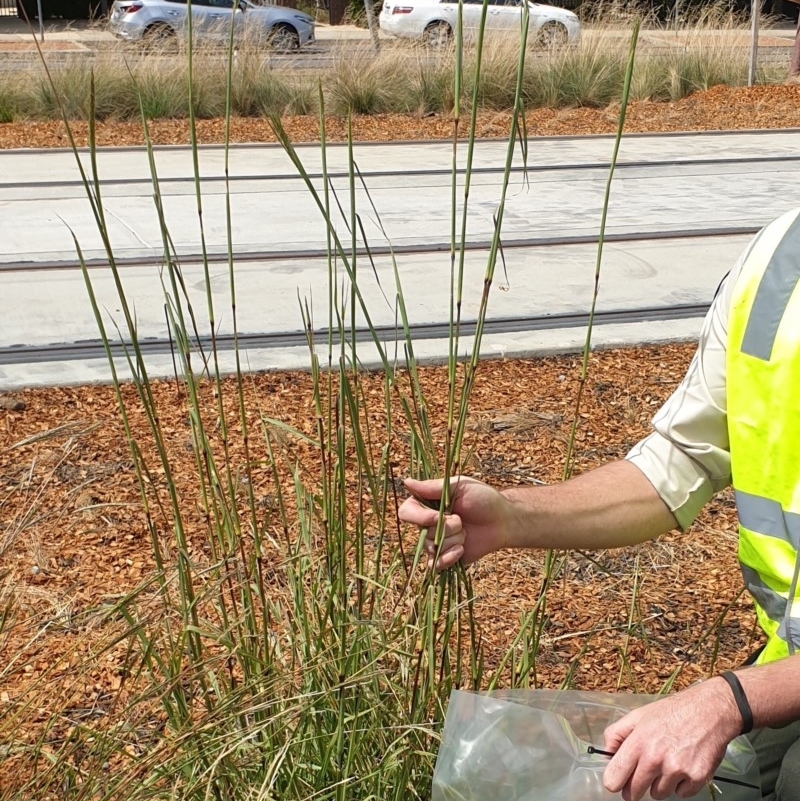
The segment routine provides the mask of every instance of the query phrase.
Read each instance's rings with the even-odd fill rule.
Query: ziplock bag
[[[603,732],[607,726],[633,709],[656,700],[657,696],[538,690],[509,690],[482,694],[454,691],[450,699],[434,774],[432,801],[607,801],[621,797],[605,790],[601,779],[609,757],[592,752],[590,746],[603,748]],[[715,773],[715,797],[720,801],[761,801],[759,773],[754,751],[746,737],[737,737],[728,746],[725,758]],[[711,801],[710,791],[706,787],[694,799]]]

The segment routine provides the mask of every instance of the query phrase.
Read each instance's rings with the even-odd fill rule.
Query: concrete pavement
[[[599,309],[610,310],[706,302],[747,241],[747,233],[688,239],[677,232],[759,226],[797,202],[800,132],[775,132],[727,135],[633,136],[624,141],[611,201],[609,233],[622,238],[605,246]],[[101,255],[100,243],[72,155],[61,151],[0,153],[0,236],[6,244],[0,263],[0,388],[108,379],[104,360],[22,363],[9,358],[10,346],[96,341],[97,335],[80,272],[74,269],[73,231],[89,257]],[[490,307],[492,320],[588,310],[595,265],[595,244],[612,142],[608,137],[533,140],[527,174],[515,172],[507,199],[503,229],[504,265],[498,267]],[[231,152],[231,197],[239,330],[244,333],[301,331],[300,302],[304,297],[315,308],[315,324],[326,325],[328,262],[320,253],[326,232],[309,196],[278,146],[238,146]],[[371,247],[386,245],[381,226],[394,246],[408,249],[396,257],[412,324],[445,322],[449,297],[450,145],[434,144],[357,145],[356,158],[370,194],[358,189],[356,200]],[[143,151],[132,148],[101,151],[99,169],[104,188],[104,205],[117,257],[158,256],[161,238]],[[185,148],[160,148],[156,155],[167,221],[179,252],[188,257],[199,252],[199,228],[189,154]],[[490,239],[499,200],[498,168],[506,156],[503,142],[478,143],[466,238],[477,245]],[[122,268],[126,293],[134,304],[141,338],[164,338],[167,334],[159,266],[133,263]],[[583,329],[495,333],[484,340],[485,355],[517,355],[572,350],[582,345]],[[226,251],[222,148],[206,147],[201,152],[207,244],[211,253]],[[207,280],[202,267],[188,258],[183,277],[201,319],[205,313],[207,285],[215,301],[217,331],[227,333],[232,327],[227,263],[212,263]],[[391,326],[395,321],[393,272],[392,261],[386,253],[359,261],[360,285],[374,322]],[[692,320],[597,326],[594,340],[599,345],[694,338],[700,318]],[[309,359],[304,346],[248,350],[245,362],[254,369],[306,367]],[[482,289],[487,249],[485,245],[466,254],[464,317],[474,317]],[[98,268],[91,273],[109,324],[121,322],[120,310],[107,269]],[[331,180],[343,209],[349,209],[344,147],[329,150]],[[322,188],[318,147],[298,149],[316,187]],[[422,359],[442,359],[442,341],[419,341],[416,352]],[[149,359],[154,374],[171,374],[171,357],[155,355]],[[346,220],[339,219],[336,230],[349,243]],[[367,346],[361,350],[366,364],[375,361]],[[658,233],[674,234],[663,240],[645,236]]]
[[[654,230],[678,232],[699,227],[758,225],[777,215],[796,192],[800,133],[778,131],[727,135],[631,136],[624,141],[611,199],[609,232],[632,235]],[[0,155],[0,197],[6,201],[0,221],[0,236],[7,245],[0,262],[23,260],[45,262],[74,260],[73,231],[77,235],[87,258],[103,257],[102,246],[70,151],[7,152]],[[357,187],[356,198],[371,245],[384,243],[384,232],[395,247],[447,241],[451,223],[451,143],[358,144],[355,157],[367,189]],[[515,153],[515,174],[507,201],[503,230],[505,243],[517,239],[592,235],[597,231],[611,146],[609,137],[532,139],[527,165],[529,185],[525,182],[520,154]],[[234,146],[230,160],[234,244],[238,255],[320,249],[325,246],[325,231],[313,200],[281,148],[267,145]],[[153,204],[146,154],[141,148],[103,149],[97,159],[114,247],[121,258],[150,257],[161,254],[161,232]],[[156,161],[166,216],[179,255],[198,254],[199,237],[190,153],[187,148],[157,148]],[[488,140],[477,147],[471,187],[469,241],[486,241],[492,235],[498,198],[499,170],[505,160],[507,144]],[[200,171],[204,184],[205,220],[211,231],[207,246],[214,253],[228,250],[224,238],[224,149],[214,146],[201,148]],[[346,146],[328,148],[328,168],[332,185],[347,210]],[[322,191],[320,151],[314,144],[296,148],[318,191]],[[783,160],[735,163],[750,156]],[[48,236],[31,240],[26,232],[45,230]],[[380,226],[370,207],[370,198],[380,212]],[[467,148],[460,149],[462,167]]]

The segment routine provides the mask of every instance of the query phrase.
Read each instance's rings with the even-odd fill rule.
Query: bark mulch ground
[[[1,609],[8,603],[10,612],[0,639],[4,656],[0,709],[32,702],[24,723],[5,733],[18,748],[41,737],[46,722],[53,747],[64,740],[75,723],[106,724],[131,694],[122,684],[129,658],[124,642],[98,656],[99,649],[118,628],[104,615],[122,596],[147,580],[156,568],[112,388],[108,387],[34,389],[9,396],[0,431]],[[539,686],[590,689],[656,692],[675,674],[677,688],[740,663],[758,641],[751,606],[740,594],[733,501],[727,493],[714,503],[688,534],[671,533],[654,542],[623,550],[570,555],[549,595],[536,673]],[[560,481],[579,381],[580,358],[559,358],[486,362],[481,366],[473,397],[469,444],[474,450],[468,472],[497,486]],[[651,417],[680,379],[695,349],[690,344],[595,353],[578,432],[578,473],[622,456],[648,430]],[[543,553],[495,554],[473,568],[476,605],[489,671],[498,663],[539,591],[543,576]],[[308,373],[255,375],[246,389],[251,431],[258,431],[258,415],[276,417],[313,435],[314,419]],[[199,508],[189,430],[175,382],[158,382],[154,390],[173,457],[177,490],[185,508]],[[445,440],[445,375],[439,367],[422,371],[437,443]],[[187,514],[189,556],[199,570],[213,562],[200,514]],[[30,766],[10,758],[0,770],[0,797],[29,775]],[[275,494],[267,467],[254,472],[258,509],[269,509]],[[131,413],[133,433],[146,446],[150,440],[144,415]],[[265,444],[255,436],[250,446],[254,463],[267,464]],[[277,545],[264,558],[278,576],[285,554]],[[365,395],[381,397],[381,376],[366,376]],[[174,558],[175,546],[164,523],[163,544]],[[401,445],[396,470],[402,475],[408,463]],[[225,398],[235,404],[234,385],[225,385]],[[288,592],[276,579],[269,592]],[[208,409],[215,408],[211,388],[207,387]],[[276,544],[283,540],[278,529],[271,532]]]
[[[631,104],[627,114],[626,130],[631,133],[684,131],[800,128],[800,85],[733,87],[718,86],[671,103],[639,102]],[[619,109],[613,106],[605,109],[580,108],[531,110],[526,115],[529,136],[607,134],[616,132]],[[445,115],[422,117],[411,115],[357,116],[352,123],[356,140],[382,141],[451,138],[452,120]],[[68,144],[61,122],[30,121],[0,124],[0,148],[37,147],[62,147]],[[97,143],[102,146],[120,146],[142,144],[142,131],[139,122],[104,121],[98,124],[96,133]],[[235,142],[273,142],[275,138],[267,120],[254,118],[233,119],[231,138]],[[149,125],[153,143],[168,145],[185,144],[188,140],[188,124],[181,120],[155,120]],[[293,142],[312,142],[318,139],[318,121],[313,117],[286,117],[283,122]],[[483,137],[503,136],[508,130],[509,114],[505,112],[480,112],[476,131]],[[224,142],[224,124],[222,120],[198,120],[198,138],[204,144]],[[326,124],[330,141],[345,139],[345,121],[334,117]],[[79,144],[86,144],[86,123],[76,122],[73,129]],[[460,130],[467,131],[465,119]]]
[[[67,706],[69,710],[108,710],[119,687],[125,653],[122,645],[96,660],[91,656],[106,635],[99,612],[152,575],[154,565],[113,391],[107,387],[34,389],[0,397],[0,610],[10,609],[0,629],[0,718],[35,693],[28,724],[13,735],[29,742],[42,735],[42,726]],[[726,492],[707,509],[689,533],[671,533],[657,541],[623,551],[570,555],[551,594],[537,673],[540,686],[556,687],[569,675],[572,686],[586,689],[656,691],[677,671],[677,688],[741,662],[758,640],[750,604],[740,596],[741,581],[736,560],[735,509]],[[481,366],[473,400],[470,435],[475,450],[470,472],[496,485],[560,480],[578,384],[579,359],[491,360]],[[594,353],[578,433],[578,472],[620,457],[649,430],[651,416],[680,380],[694,349],[692,344]],[[800,126],[800,86],[747,89],[716,88],[673,104],[636,104],[629,115],[630,130],[690,130]],[[491,664],[504,650],[541,584],[542,553],[492,556],[474,568],[477,610]],[[311,423],[309,375],[302,373],[254,375],[247,406],[306,430]],[[179,495],[193,496],[193,470],[185,418],[173,384],[164,381],[155,387],[179,463]],[[609,133],[615,125],[613,109],[533,112],[530,133]],[[355,134],[364,139],[420,138],[451,135],[447,119],[359,118]],[[55,123],[0,125],[0,141],[4,147],[63,145]],[[434,367],[423,371],[438,435],[444,437],[443,371]],[[105,123],[98,129],[102,144],[125,145],[138,142],[137,126]],[[241,120],[233,127],[236,141],[266,141],[269,132],[265,122]],[[157,142],[185,142],[185,123],[164,121],[152,125]],[[0,769],[0,797],[25,777],[17,761]],[[298,140],[315,138],[315,120],[287,120],[290,134]],[[482,134],[500,135],[508,119],[500,115],[481,115]],[[221,122],[207,120],[200,128],[203,141],[220,141]],[[148,440],[144,417],[132,416],[134,434]],[[189,533],[199,559],[205,548],[200,528]]]

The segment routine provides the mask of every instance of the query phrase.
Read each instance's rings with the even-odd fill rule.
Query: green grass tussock
[[[0,87],[0,123],[9,123],[15,121],[17,114],[17,109],[18,105],[16,96],[5,84]]]
[[[265,116],[275,113],[282,114],[292,103],[292,87],[285,77],[275,73],[264,73],[257,59],[247,58],[237,62],[231,86],[232,98],[232,110],[235,115],[246,117]]]
[[[396,110],[397,101],[403,94],[403,89],[394,94],[394,86],[399,77],[396,73],[392,81],[389,66],[384,60],[371,58],[368,54],[350,54],[342,53],[335,59],[332,68],[323,78],[323,83],[327,100],[326,106],[332,114],[342,116],[350,114],[365,115],[381,113]]]
[[[556,108],[580,106],[603,107],[620,98],[625,66],[623,54],[602,52],[601,48],[587,48],[583,50],[567,53],[563,58],[545,65],[535,72],[527,86],[529,105]]]
[[[434,60],[426,57],[420,52],[406,75],[406,80],[407,112],[423,115],[431,113],[450,113],[455,106],[454,87],[454,65],[452,59],[447,55]]]
[[[240,369],[232,382],[222,380],[213,332],[210,349],[200,354],[191,339],[202,313],[191,306],[167,225],[151,150],[153,194],[163,242],[162,287],[180,375],[165,396],[151,379],[137,337],[135,309],[126,297],[106,219],[99,176],[83,175],[117,291],[115,324],[128,340],[127,369],[133,384],[125,390],[110,358],[118,406],[141,499],[142,530],[149,536],[156,571],[143,585],[113,606],[108,649],[124,643],[123,674],[127,687],[110,719],[72,729],[67,739],[19,743],[15,734],[31,710],[20,704],[0,726],[1,742],[11,742],[14,756],[30,769],[15,798],[43,798],[55,791],[61,799],[267,801],[428,799],[436,742],[451,689],[483,687],[483,648],[474,618],[471,579],[460,566],[439,575],[420,569],[425,557],[418,534],[399,530],[396,469],[421,477],[450,474],[468,459],[461,451],[489,290],[499,252],[503,209],[518,133],[512,123],[493,243],[487,261],[472,355],[463,364],[457,332],[450,339],[447,442],[435,442],[417,371],[397,265],[393,264],[383,291],[397,309],[397,339],[405,354],[401,371],[374,326],[361,289],[375,274],[359,253],[356,163],[349,158],[349,188],[333,197],[330,183],[309,177],[275,113],[269,122],[329,229],[328,283],[312,301],[324,310],[325,343],[308,336],[311,383],[308,425],[299,431],[261,413]],[[176,477],[183,468],[164,423],[163,404],[181,405],[194,466],[191,491],[177,489]],[[385,97],[361,86],[356,63],[334,75],[340,110],[377,109]],[[357,321],[369,334],[384,371],[371,377],[361,373]],[[211,108],[203,69],[188,67],[189,107]],[[108,350],[109,333],[87,269],[83,275],[102,341]],[[452,253],[464,248],[456,232],[469,195],[465,188],[463,209],[452,205]],[[230,318],[236,331],[236,279],[229,237]],[[526,654],[514,668],[511,684],[530,682],[532,665]],[[97,116],[90,87],[89,105],[64,104],[63,113]],[[316,330],[309,298],[297,310],[306,331]],[[321,170],[326,174],[324,103],[320,103]],[[235,69],[229,70],[225,95],[229,112],[234,102]],[[338,213],[345,214],[353,241],[338,239]],[[195,172],[201,243],[205,241],[199,174]],[[147,434],[135,436],[128,421],[135,415],[146,422]],[[205,262],[208,318],[215,319],[208,266]],[[451,297],[449,312],[457,330],[462,298]],[[463,281],[463,257],[452,262],[454,285]],[[514,121],[523,110],[517,79]],[[142,95],[143,124],[147,133],[147,96]],[[221,223],[231,230],[230,204]],[[453,167],[453,193],[462,177]]]

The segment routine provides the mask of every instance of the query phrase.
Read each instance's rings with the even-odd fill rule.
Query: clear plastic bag
[[[609,757],[591,751],[590,746],[602,748],[604,728],[631,710],[657,699],[653,696],[541,690],[511,690],[480,694],[456,691],[451,695],[434,775],[432,801],[606,801],[620,797],[605,790],[601,777]],[[728,747],[725,758],[715,775],[732,781],[716,781],[715,797],[721,801],[760,801],[759,774],[754,752],[747,738],[738,737]],[[705,788],[695,799],[709,801],[711,793]]]

